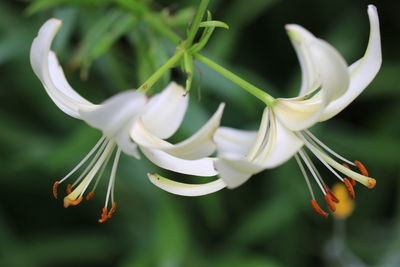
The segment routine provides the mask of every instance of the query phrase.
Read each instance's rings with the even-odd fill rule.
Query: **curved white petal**
[[[177,182],[161,176],[157,174],[148,174],[148,177],[153,184],[162,189],[170,193],[183,196],[200,196],[205,195],[216,192],[226,187],[225,183],[220,179],[208,183],[202,184],[189,184]]]
[[[214,176],[219,173],[214,169],[215,158],[204,158],[196,160],[187,160],[175,157],[167,153],[160,150],[150,149],[140,147],[144,155],[152,162],[159,167],[179,173],[190,175],[201,176]]]
[[[122,152],[137,159],[140,159],[140,154],[138,150],[138,146],[133,142],[132,141],[129,135],[129,125],[125,125],[115,136],[114,139],[117,143],[118,147],[120,148]]]
[[[46,91],[50,97],[59,108],[67,114],[76,118],[80,118],[78,111],[80,109],[90,109],[96,106],[79,95],[68,83],[54,53],[50,50],[51,44],[62,23],[59,19],[49,19],[40,29],[38,35],[33,41],[30,52],[30,61],[34,72],[41,81]]]
[[[184,116],[188,105],[189,95],[181,86],[173,82],[171,82],[162,92],[152,97],[146,107],[146,108],[141,117],[146,128],[152,133],[162,139],[166,139],[172,136],[176,131],[182,122]]]
[[[199,159],[211,155],[215,150],[216,146],[213,140],[213,136],[220,123],[224,107],[223,102],[214,114],[206,124],[193,135],[187,139],[174,145],[159,138],[146,129],[141,119],[137,121],[132,128],[130,133],[133,140],[139,145],[146,148],[158,149],[177,157],[189,160]]]
[[[376,7],[372,5],[368,5],[368,12],[370,24],[370,33],[368,45],[364,56],[349,67],[350,75],[350,84],[348,89],[344,95],[329,104],[324,111],[324,112],[320,119],[322,121],[329,119],[337,114],[350,104],[371,82],[375,77],[379,70],[382,62],[381,43],[380,37],[379,20]]]
[[[235,188],[241,185],[247,181],[252,175],[258,173],[264,169],[263,167],[250,161],[249,159],[242,156],[238,154],[230,153],[226,153],[218,156],[218,158],[215,162],[215,167],[219,173],[219,177],[222,179],[229,189]]]
[[[257,131],[248,131],[240,130],[228,127],[219,127],[214,136],[214,140],[218,148],[218,151],[223,153],[224,152],[237,153],[242,155],[246,155],[252,146],[256,139],[257,135]]]
[[[279,99],[273,109],[275,113],[283,125],[289,129],[295,131],[302,130],[308,128],[318,121],[323,111],[328,104],[343,95],[347,90],[349,82],[349,74],[347,69],[347,65],[339,53],[330,45],[324,41],[319,39],[310,43],[308,47],[311,56],[320,76],[322,86],[319,92],[310,98],[303,100],[302,96],[290,99]]]
[[[262,147],[262,146],[264,142],[267,137],[267,132],[269,128],[269,116],[270,110],[268,107],[264,109],[263,113],[262,118],[258,132],[254,142],[252,146],[246,155],[242,155],[245,156],[250,160],[254,159]]]
[[[264,168],[273,168],[278,166],[282,164],[291,158],[303,145],[303,141],[292,132],[282,125],[279,120],[277,120],[272,112],[270,114],[270,127],[268,133],[268,138],[266,139],[262,149],[257,155],[253,162],[260,165]]]
[[[304,28],[299,25],[294,24],[290,24],[285,26],[288,35],[295,50],[300,64],[302,77],[302,83],[299,95],[303,95],[308,93],[318,88],[321,83],[317,68],[313,60],[309,50],[309,44],[317,39],[314,35]]]
[[[79,110],[79,113],[82,119],[91,126],[101,130],[106,135],[111,138],[120,131],[129,127],[135,118],[141,113],[145,106],[147,99],[143,93],[132,90],[127,90],[116,95],[110,98],[100,105],[95,109],[91,111]],[[126,130],[126,135],[129,136],[128,130]]]

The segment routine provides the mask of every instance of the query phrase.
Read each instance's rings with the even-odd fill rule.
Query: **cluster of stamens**
[[[359,161],[352,162],[339,155],[324,144],[308,131],[303,131],[296,134],[303,140],[305,145],[315,157],[336,176],[346,187],[350,199],[355,200],[355,193],[354,186],[356,185],[357,181],[369,188],[374,188],[376,184],[376,180],[370,177],[366,167]],[[308,170],[312,175],[324,195],[324,199],[330,211],[335,212],[336,208],[335,204],[339,203],[339,200],[333,193],[323,180],[316,167],[311,160],[304,149],[300,149],[297,156],[295,155],[296,160],[305,178],[312,198],[311,205],[316,212],[325,218],[329,216],[329,213],[323,210],[318,204],[315,197],[305,168],[302,162],[304,162]],[[347,163],[340,164],[330,156],[327,154],[329,154]],[[358,169],[358,172],[351,171],[350,164]],[[338,172],[339,172],[347,176],[343,178]]]
[[[94,192],[111,156],[112,156],[115,144],[104,136],[99,141],[93,148],[73,170],[63,178],[53,184],[53,195],[55,199],[58,199],[58,186],[79,169],[88,159],[92,157],[91,161],[83,172],[72,185],[67,183],[66,190],[67,196],[64,197],[64,207],[75,206],[81,203],[85,199],[88,201],[94,197]],[[103,207],[101,217],[98,221],[99,223],[103,223],[112,217],[116,210],[116,203],[114,200],[114,188],[116,171],[121,151],[118,148],[113,163],[106,196],[105,206]],[[97,175],[97,179],[92,189],[88,194],[84,195],[88,187]],[[107,205],[112,202],[110,210],[109,211]],[[92,156],[96,151],[96,155]]]

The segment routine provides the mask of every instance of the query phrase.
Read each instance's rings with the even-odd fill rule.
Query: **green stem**
[[[200,3],[199,7],[194,18],[189,31],[188,36],[185,42],[186,48],[189,48],[192,44],[195,37],[199,28],[201,22],[204,16],[204,14],[206,11],[207,7],[209,3],[209,0],[202,0]]]
[[[139,88],[138,90],[145,93],[160,79],[162,75],[170,69],[173,68],[182,57],[185,51],[186,50],[178,50],[172,57],[168,59],[168,61],[161,66],[157,71],[152,74],[150,78],[145,81]]]
[[[268,106],[272,107],[277,100],[270,95],[259,88],[251,84],[225,68],[208,58],[198,53],[194,53],[194,57],[201,62],[222,75],[248,92],[262,101]]]

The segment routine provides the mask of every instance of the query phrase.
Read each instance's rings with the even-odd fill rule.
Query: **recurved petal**
[[[144,148],[145,147],[140,147],[144,155],[152,162],[159,167],[179,173],[190,175],[199,176],[214,176],[218,174],[214,167],[215,158],[205,158],[194,160],[187,160],[175,157],[167,153],[160,150]]]
[[[89,111],[85,110],[79,110],[79,114],[84,121],[93,127],[101,130],[106,135],[111,138],[122,130],[126,131],[126,135],[129,136],[128,127],[132,126],[131,124],[140,114],[144,108],[147,100],[146,96],[142,93],[134,90],[126,90],[110,98],[93,110]]]
[[[67,114],[76,118],[80,118],[78,111],[80,109],[90,109],[96,106],[82,97],[69,85],[54,53],[50,50],[52,41],[62,24],[60,20],[52,18],[45,23],[40,29],[38,35],[33,41],[30,52],[30,61],[34,72],[41,81],[46,91],[50,97],[59,108]]]
[[[349,87],[345,94],[328,105],[320,119],[322,121],[329,119],[337,114],[350,104],[371,82],[375,77],[379,70],[382,62],[381,43],[380,37],[379,20],[376,7],[372,5],[368,5],[368,12],[370,24],[370,33],[368,45],[364,56],[349,67],[350,77],[350,82]]]
[[[264,168],[273,168],[278,166],[282,164],[291,158],[303,145],[303,141],[299,138],[291,131],[282,125],[280,121],[276,119],[273,113],[271,111],[270,115],[270,126],[268,134],[268,137],[263,145],[261,151],[257,155],[253,162],[260,165]]]
[[[205,195],[216,192],[226,187],[225,183],[220,179],[210,182],[203,184],[189,184],[177,182],[164,177],[157,174],[148,174],[148,177],[153,184],[162,189],[170,193],[183,196],[190,196],[192,197]]]
[[[146,129],[141,119],[137,121],[132,128],[130,133],[133,140],[142,147],[161,150],[176,157],[189,160],[199,159],[211,155],[215,150],[216,145],[213,141],[213,136],[220,123],[224,107],[224,104],[220,104],[219,108],[206,124],[193,135],[187,139],[174,145],[156,136]]]
[[[218,158],[215,162],[215,167],[219,173],[219,177],[223,180],[227,187],[227,188],[232,189],[237,187],[241,185],[247,181],[252,175],[257,173],[263,170],[264,168],[258,164],[253,163],[247,158],[238,154],[232,153],[225,153],[218,156]]]
[[[290,99],[279,99],[273,109],[275,113],[283,125],[289,129],[295,131],[303,130],[311,126],[318,121],[327,105],[344,94],[348,88],[349,82],[349,74],[346,63],[339,53],[329,44],[322,40],[315,40],[309,44],[310,54],[314,63],[318,70],[322,85],[320,91],[310,98],[306,96],[302,96]]]
[[[229,153],[237,153],[242,155],[246,155],[252,146],[256,139],[257,135],[257,131],[246,131],[232,128],[228,127],[219,127],[214,136],[214,140],[217,146],[220,153],[228,152]]]
[[[307,30],[301,26],[296,24],[291,24],[284,26],[295,50],[300,64],[302,77],[302,83],[299,95],[303,95],[313,91],[319,87],[321,83],[317,68],[314,63],[309,47],[309,44],[317,39],[314,35]]]
[[[176,131],[182,122],[188,105],[189,95],[181,86],[173,82],[171,82],[162,92],[152,97],[146,106],[146,108],[141,117],[146,128],[152,133],[162,139],[166,139],[172,136]]]

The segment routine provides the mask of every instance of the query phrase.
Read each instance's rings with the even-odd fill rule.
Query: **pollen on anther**
[[[67,184],[66,188],[66,192],[68,196],[72,191],[72,188],[71,184]]]
[[[345,185],[351,199],[355,199],[355,192],[351,182],[350,182],[348,178],[344,178],[343,181]]]
[[[80,197],[70,202],[69,201],[69,205],[75,206],[79,204],[83,199],[83,198],[81,195]]]
[[[329,208],[332,212],[335,212],[336,210],[335,204],[334,203],[330,195],[331,194],[326,194],[325,197],[325,201],[327,204]]]
[[[327,185],[323,185],[324,188],[327,194],[329,194],[330,198],[333,202],[337,203],[341,202],[339,200],[333,193]]]
[[[57,180],[53,185],[53,195],[56,200],[58,197],[58,190],[57,192],[58,187],[60,184],[59,180],[58,182]]]
[[[87,196],[86,197],[87,202],[88,201],[92,199],[94,196],[94,192],[89,192]]]
[[[105,206],[102,210],[101,218],[97,221],[100,223],[103,223],[108,220],[108,211],[106,207]]]
[[[361,174],[365,176],[369,176],[369,173],[366,168],[360,161],[356,160],[355,162],[354,160],[354,163],[358,168]]]
[[[326,218],[330,215],[329,214],[320,208],[320,207],[315,200],[311,200],[311,205],[316,212]]]
[[[115,213],[116,209],[116,202],[114,202],[113,201],[112,206],[110,210],[107,215],[108,218],[111,218],[114,213]]]
[[[369,178],[368,181],[368,188],[371,189],[375,187],[376,185],[376,180],[373,178]]]

